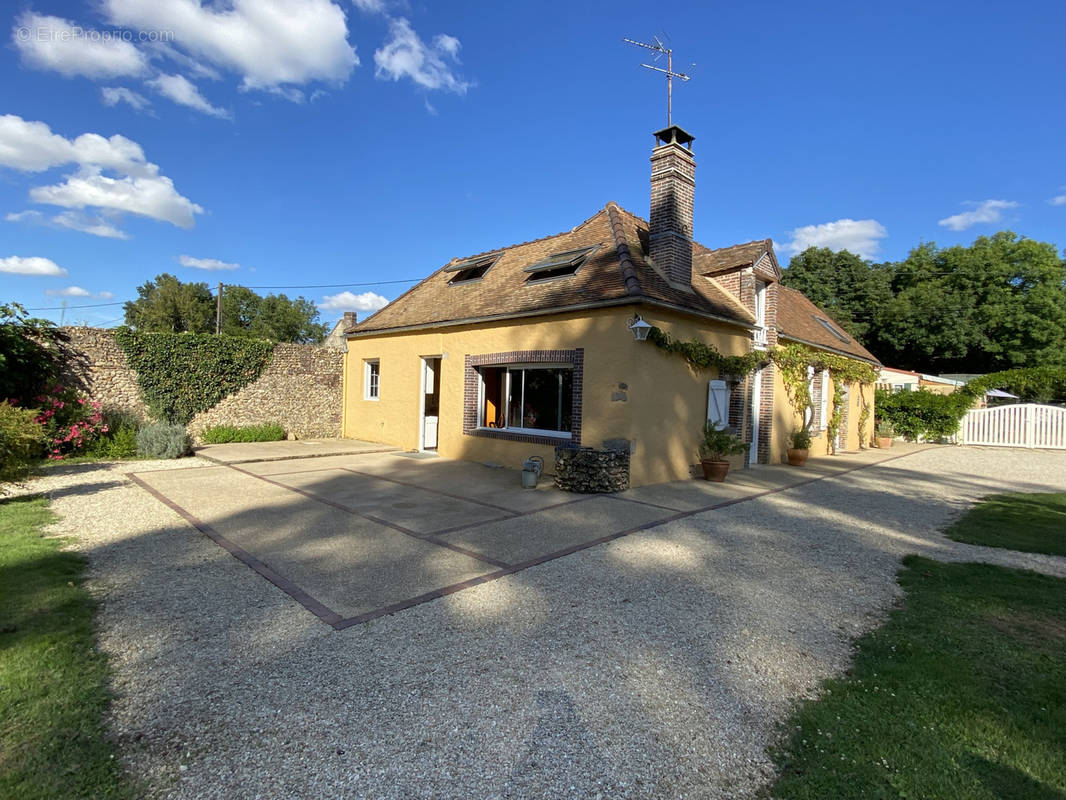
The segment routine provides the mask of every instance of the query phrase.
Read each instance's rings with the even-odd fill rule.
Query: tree
[[[247,287],[227,286],[223,291],[221,333],[232,336],[267,339],[284,342],[317,343],[323,340],[328,331],[325,324],[318,323],[319,312],[313,303],[300,296],[291,301],[285,294],[261,296]],[[175,332],[214,333],[216,324],[216,301],[206,283],[183,283],[173,276],[165,273],[138,288],[138,299],[125,304],[125,323],[139,332]]]
[[[319,313],[314,303],[301,297],[291,300],[285,294],[261,296],[246,287],[225,287],[223,295],[222,312],[222,332],[229,335],[271,339],[276,341],[306,343],[320,343],[328,332],[328,326],[317,322]]]
[[[1037,242],[1004,230],[990,237],[980,237],[969,247],[957,246],[941,250],[930,242],[912,250],[905,261],[892,265],[892,287],[894,295],[877,319],[877,355],[885,362],[929,372],[988,372],[1019,367],[1066,364],[1066,267],[1053,244]]]
[[[215,302],[206,283],[184,283],[172,275],[165,273],[137,288],[138,300],[125,303],[125,323],[139,332],[182,332],[203,333],[214,332]]]
[[[830,314],[840,327],[865,344],[870,337],[875,310],[891,298],[890,277],[887,270],[872,265],[846,250],[835,252],[827,248],[811,247],[792,258],[788,268],[782,275],[782,284],[803,292],[810,300]]]
[[[0,305],[0,403],[15,399],[16,404],[29,407],[37,405],[36,398],[61,379],[65,368],[72,358],[67,344],[69,337],[48,320],[28,317],[24,308],[16,303]]]

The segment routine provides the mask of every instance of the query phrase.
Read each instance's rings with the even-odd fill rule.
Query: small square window
[[[380,382],[380,365],[378,360],[368,360],[364,362],[364,400],[375,400],[379,399]]]

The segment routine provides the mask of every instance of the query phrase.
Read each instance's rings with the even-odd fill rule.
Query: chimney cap
[[[672,125],[654,133],[657,146],[674,143],[685,146],[691,150],[691,144],[694,140],[694,136],[690,134],[680,127],[676,125]]]

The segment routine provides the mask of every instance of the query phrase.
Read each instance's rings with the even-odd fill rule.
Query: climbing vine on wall
[[[750,353],[740,356],[724,356],[715,348],[698,340],[682,341],[675,339],[657,327],[651,327],[647,340],[669,353],[680,355],[697,371],[717,367],[720,373],[744,375],[772,360],[779,369],[790,403],[802,419],[806,420],[812,407],[809,377],[811,367],[816,372],[828,370],[834,386],[831,415],[827,421],[827,447],[834,448],[842,419],[845,400],[844,387],[851,384],[860,383],[859,401],[860,405],[859,427],[860,444],[865,443],[865,432],[870,413],[863,390],[878,379],[878,370],[871,364],[795,343],[779,346],[767,351]]]
[[[115,336],[136,376],[145,401],[155,418],[186,425],[195,414],[210,409],[227,396],[254,382],[260,375],[272,356],[276,344],[270,341],[189,333],[139,333],[126,328],[119,328]]]
[[[725,356],[714,347],[694,339],[687,341],[677,340],[657,327],[652,327],[649,331],[647,340],[669,353],[682,356],[695,370],[700,371],[711,368],[717,368],[721,374],[745,375],[765,363],[758,353],[749,353],[738,356]]]

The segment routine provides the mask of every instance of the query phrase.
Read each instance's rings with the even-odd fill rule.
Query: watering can
[[[523,462],[523,466],[521,479],[523,488],[530,489],[536,488],[539,477],[543,470],[543,459],[538,456],[531,456]]]

